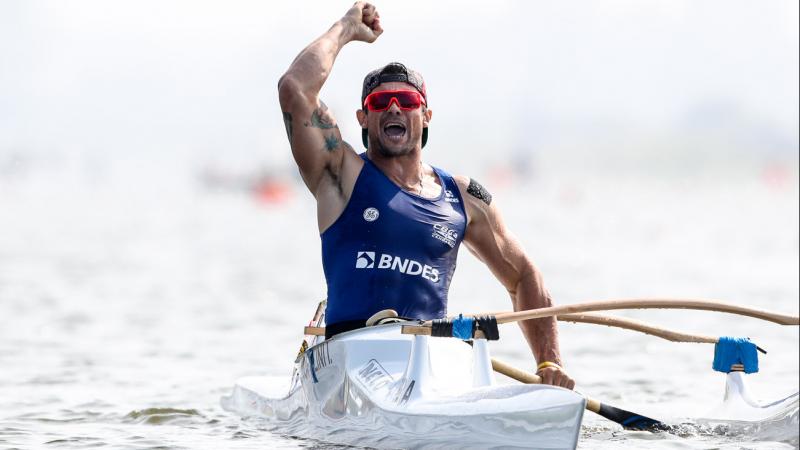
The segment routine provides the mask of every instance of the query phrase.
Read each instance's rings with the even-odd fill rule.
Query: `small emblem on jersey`
[[[458,236],[458,233],[445,225],[439,224],[434,224],[432,237],[443,242],[448,245],[452,248],[455,247]]]
[[[445,190],[445,198],[444,196],[445,201],[453,203],[459,203],[459,199],[455,196],[451,190]]]
[[[373,207],[369,207],[364,210],[363,215],[364,220],[369,221],[367,222],[372,222],[378,219],[379,215],[379,211],[375,208]]]
[[[375,252],[359,251],[357,254],[356,264],[356,268],[362,269],[367,268],[374,268],[375,258]]]

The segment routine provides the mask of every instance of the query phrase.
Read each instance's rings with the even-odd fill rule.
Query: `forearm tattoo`
[[[287,136],[290,142],[291,142],[292,136],[292,118],[291,114],[287,112],[283,112],[283,118],[287,134]]]
[[[467,193],[486,203],[488,205],[490,205],[492,200],[492,195],[479,183],[475,179],[470,179],[470,183],[467,189]]]

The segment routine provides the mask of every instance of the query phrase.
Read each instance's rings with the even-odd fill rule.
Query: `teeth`
[[[397,123],[387,123],[387,124],[383,126],[384,131],[389,129],[389,127],[398,127],[403,129],[403,133],[404,132],[406,131],[406,127],[404,125]]]
[[[406,128],[404,124],[396,122],[387,122],[383,127],[384,132],[390,139],[395,140],[401,140],[406,134]]]

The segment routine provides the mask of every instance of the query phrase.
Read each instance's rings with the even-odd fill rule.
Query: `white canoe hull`
[[[494,382],[484,340],[476,344],[476,350],[454,339],[403,336],[397,323],[348,332],[309,348],[297,364],[295,375],[288,390],[277,391],[274,378],[252,377],[239,380],[230,396],[222,399],[223,408],[245,416],[263,416],[281,433],[337,443],[385,448],[514,448],[570,449],[576,447],[586,400],[575,392],[551,386],[535,385],[498,385]]]

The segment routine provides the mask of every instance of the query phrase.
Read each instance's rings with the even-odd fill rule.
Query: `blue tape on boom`
[[[463,340],[467,340],[472,339],[473,335],[474,319],[471,317],[465,317],[461,314],[459,314],[459,317],[452,319],[452,336]]]
[[[715,344],[715,350],[714,359],[712,367],[716,371],[727,373],[731,371],[731,366],[735,364],[740,364],[744,366],[745,373],[754,373],[758,372],[758,365],[757,346],[747,338],[720,337],[718,343]]]

